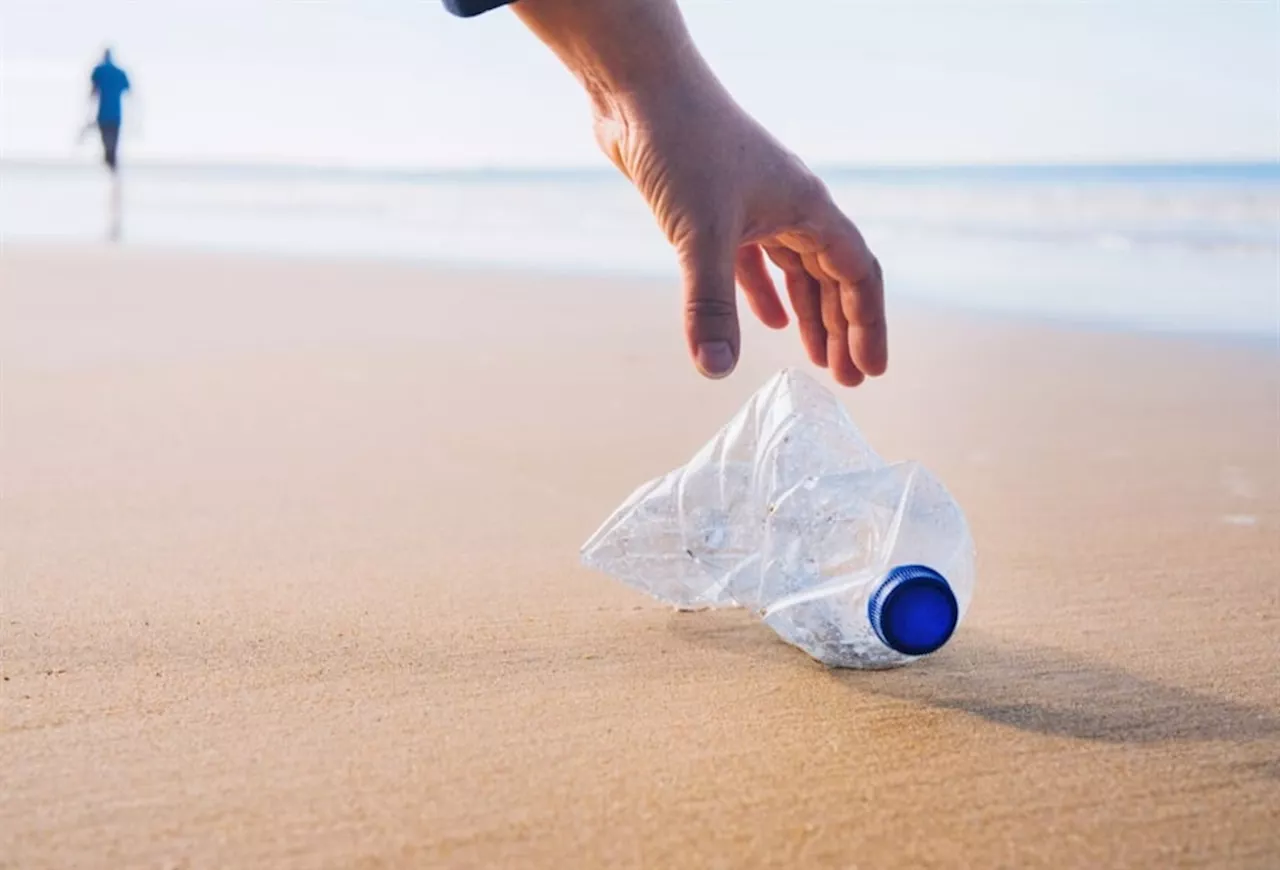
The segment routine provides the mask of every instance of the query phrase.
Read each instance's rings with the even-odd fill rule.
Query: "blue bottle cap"
[[[959,617],[958,602],[946,579],[933,569],[920,565],[903,565],[891,570],[871,597],[868,605],[870,622],[878,636],[887,646],[904,655],[921,656],[934,652],[949,640],[957,625]]]

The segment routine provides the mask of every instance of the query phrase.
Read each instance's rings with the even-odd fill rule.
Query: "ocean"
[[[882,260],[889,292],[900,298],[956,307],[1149,330],[1280,337],[1280,164],[1270,164],[827,169],[819,172]],[[0,163],[0,243],[109,243],[129,246],[308,256],[409,259],[442,264],[676,278],[673,256],[642,201],[623,179],[608,171],[515,171],[401,172],[275,167],[130,166],[121,178],[121,226],[112,238],[109,180],[97,166]]]

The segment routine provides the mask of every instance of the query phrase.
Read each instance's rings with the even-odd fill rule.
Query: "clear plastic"
[[[638,488],[582,547],[583,563],[684,611],[726,606],[747,608],[785,640],[832,667],[889,668],[916,659],[888,647],[877,632],[868,613],[869,598],[895,565],[925,565],[945,577],[955,596],[961,621],[972,599],[975,549],[962,509],[933,475],[915,462],[886,462],[871,450],[838,400],[807,374],[787,369],[772,377],[687,464]]]

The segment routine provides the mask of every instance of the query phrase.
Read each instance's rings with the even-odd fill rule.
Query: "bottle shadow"
[[[1119,744],[1138,744],[1165,741],[1250,741],[1280,737],[1280,718],[1272,710],[1169,685],[1053,647],[1016,642],[977,630],[966,630],[942,651],[898,669],[875,671],[828,669],[829,676],[849,689],[962,712],[997,724],[1040,734]],[[684,642],[763,660],[789,655],[798,660],[805,655],[782,642],[765,627],[737,613],[674,614],[669,623],[670,632]]]

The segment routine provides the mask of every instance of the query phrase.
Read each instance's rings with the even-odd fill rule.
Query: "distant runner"
[[[102,62],[93,69],[91,76],[91,96],[98,99],[98,106],[96,122],[100,133],[104,152],[104,162],[113,174],[117,171],[117,153],[122,117],[122,97],[130,88],[130,82],[125,72],[114,64],[110,49],[104,52]]]

